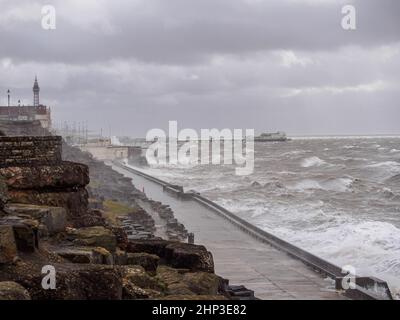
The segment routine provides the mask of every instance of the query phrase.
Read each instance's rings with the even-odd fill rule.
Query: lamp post
[[[7,90],[8,100],[8,120],[11,120],[11,116],[10,103],[10,93],[11,93],[9,89]]]

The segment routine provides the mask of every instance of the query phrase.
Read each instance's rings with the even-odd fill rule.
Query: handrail
[[[272,234],[259,228],[239,217],[225,208],[195,192],[184,192],[183,187],[171,184],[160,179],[154,177],[136,169],[129,167],[117,161],[112,161],[113,164],[126,170],[143,177],[160,185],[180,198],[186,199],[190,198],[202,205],[207,207],[239,228],[260,241],[267,243],[276,248],[300,260],[307,265],[311,266],[315,270],[335,280],[337,285],[340,287],[341,280],[346,274],[342,273],[342,268],[300,248]],[[360,299],[389,300],[393,299],[389,288],[387,282],[374,277],[359,277],[355,277],[356,288],[345,290],[346,295],[353,298]]]

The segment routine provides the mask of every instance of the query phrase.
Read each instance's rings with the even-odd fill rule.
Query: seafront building
[[[20,100],[18,101],[18,105],[12,105],[10,95],[11,94],[10,90],[7,91],[8,97],[8,102],[7,106],[0,106],[0,120],[19,121],[29,120],[28,121],[36,120],[40,121],[43,128],[47,129],[51,129],[51,111],[50,107],[40,104],[40,89],[37,77],[35,77],[33,88],[33,105],[21,105]]]

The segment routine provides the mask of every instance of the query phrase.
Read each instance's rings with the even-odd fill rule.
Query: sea
[[[357,274],[363,276],[374,276],[387,281],[393,293],[399,297],[400,291],[400,137],[299,137],[286,142],[277,142],[255,143],[255,164],[253,173],[246,176],[235,175],[235,165],[203,165],[194,163],[175,165],[155,165],[139,168],[147,173],[171,183],[182,185],[186,191],[193,190],[214,201],[253,224],[339,266],[353,266]]]

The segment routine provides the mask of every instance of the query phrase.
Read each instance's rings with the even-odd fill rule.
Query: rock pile
[[[188,232],[183,224],[179,223],[177,219],[174,216],[172,209],[167,205],[165,205],[158,201],[148,200],[151,204],[151,208],[156,212],[157,212],[160,218],[165,221],[166,231],[169,240],[173,240],[180,241],[188,238]]]

